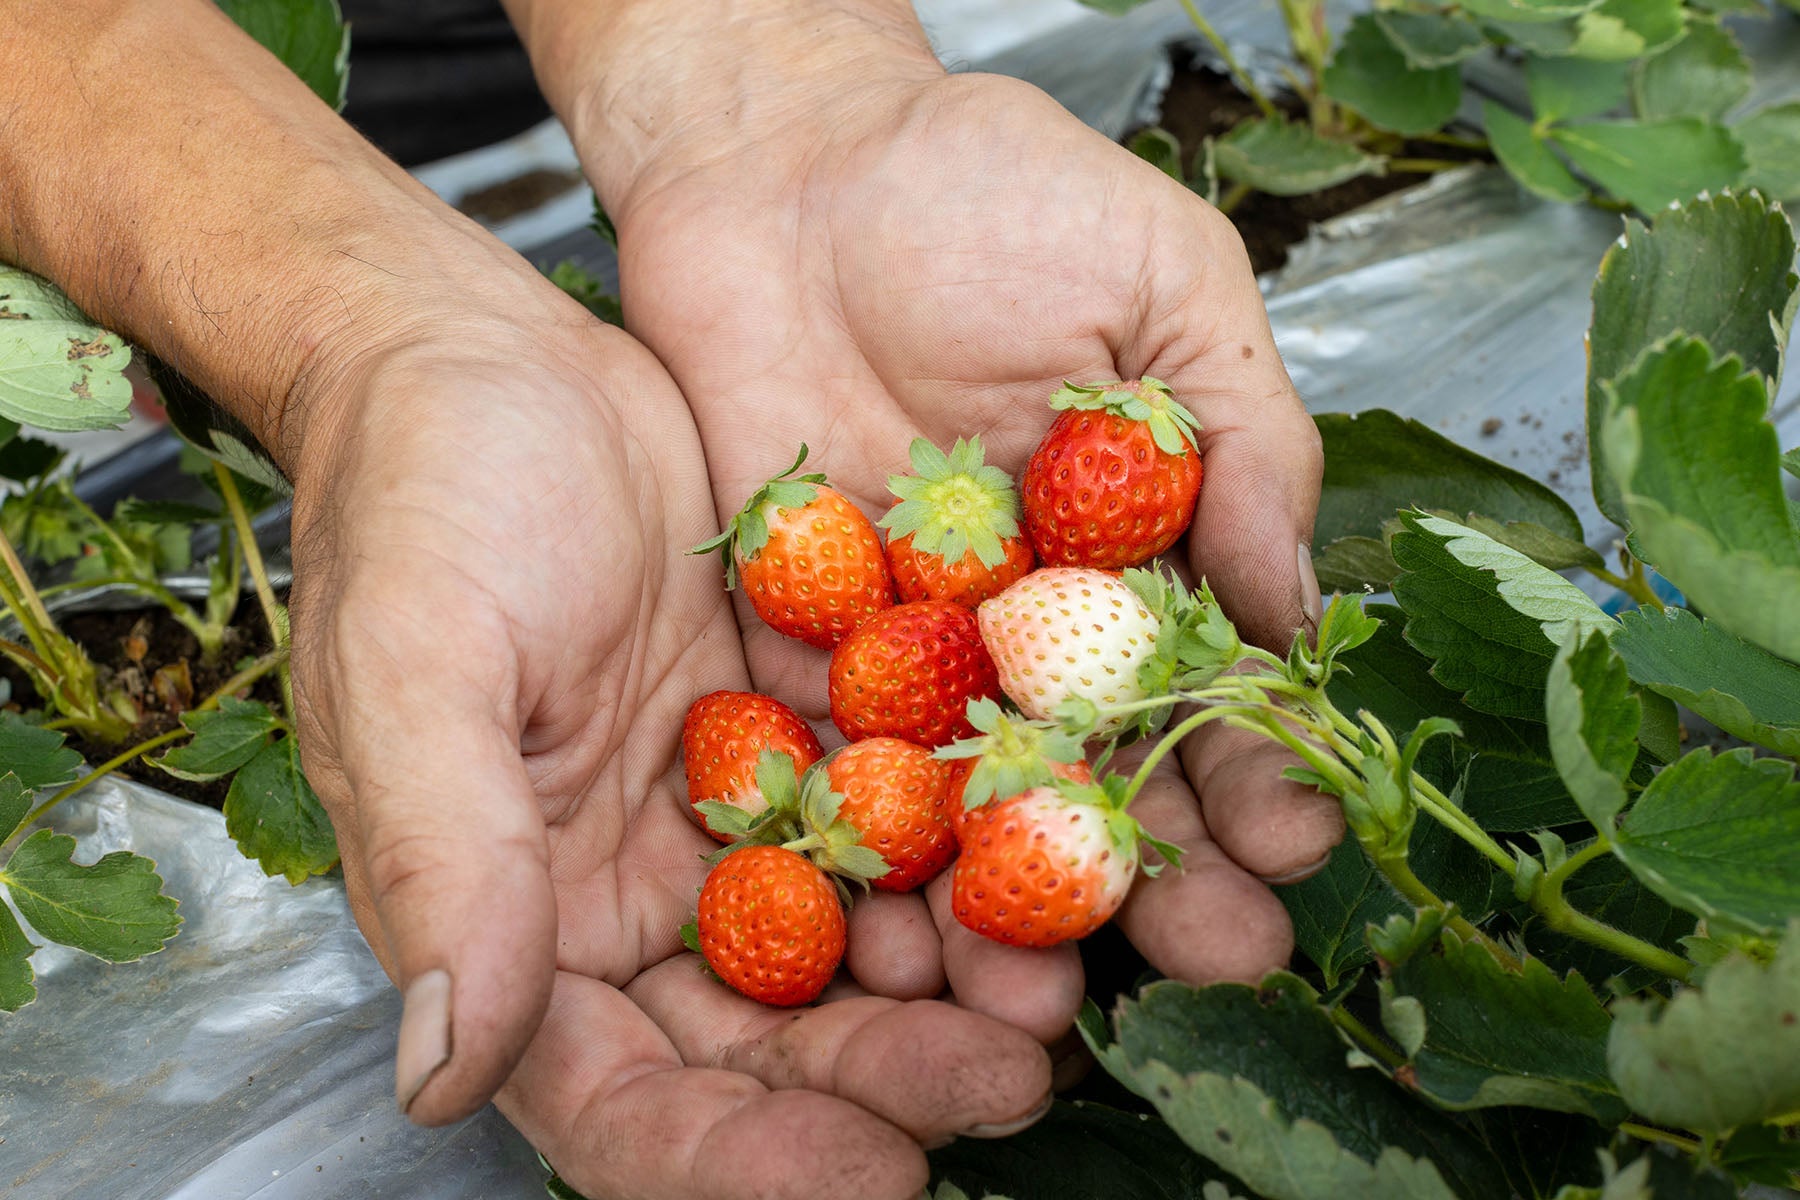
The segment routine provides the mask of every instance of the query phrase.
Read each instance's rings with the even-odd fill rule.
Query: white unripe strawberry
[[[1071,697],[1081,697],[1101,706],[1133,703],[1147,697],[1138,677],[1138,665],[1153,654],[1160,622],[1116,573],[1096,569],[1056,567],[1036,570],[978,607],[981,637],[997,667],[1002,688],[1029,718],[1050,719],[1056,706]],[[1121,726],[1123,717],[1103,721],[1094,732],[1102,737]]]

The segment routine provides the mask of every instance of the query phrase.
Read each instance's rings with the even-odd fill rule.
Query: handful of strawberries
[[[843,960],[848,880],[883,890],[912,891],[954,864],[954,914],[965,927],[1004,943],[1042,947],[1089,934],[1117,912],[1142,864],[1140,842],[1178,862],[1177,848],[1152,840],[1125,810],[1141,781],[1103,773],[1109,747],[1090,765],[1080,738],[1152,731],[1168,714],[1167,686],[1183,667],[1181,647],[1200,643],[1221,667],[1235,656],[1235,633],[1220,638],[1201,601],[1150,571],[1120,572],[1170,549],[1191,522],[1202,480],[1197,423],[1159,380],[1062,386],[1050,399],[1059,414],[1027,463],[1020,492],[1002,469],[985,464],[979,439],[958,440],[947,453],[919,438],[910,449],[914,475],[889,478],[897,501],[877,526],[817,473],[797,474],[807,455],[757,490],[719,536],[694,549],[722,552],[728,587],[741,585],[760,618],[782,633],[832,651],[828,680],[832,722],[851,744],[827,757],[809,725],[779,701],[753,693],[713,692],[692,704],[682,736],[689,799],[700,822],[721,843],[685,937],[719,977],[744,994],[770,1004],[797,1005],[816,999]]]

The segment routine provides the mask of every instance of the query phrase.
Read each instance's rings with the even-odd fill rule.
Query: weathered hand
[[[311,446],[333,448],[303,462],[296,499],[295,667],[307,771],[332,811],[355,913],[376,952],[407,993],[396,1084],[414,1119],[433,1124],[463,1116],[497,1090],[504,1111],[578,1188],[613,1197],[915,1195],[925,1180],[921,1143],[1032,1114],[1050,1086],[1046,1055],[1026,1034],[946,1005],[854,996],[795,1015],[762,1008],[704,977],[676,934],[691,913],[711,840],[690,821],[676,751],[685,707],[709,689],[747,686],[737,628],[709,563],[682,554],[715,520],[696,436],[675,386],[641,347],[551,294],[532,328],[466,326],[361,364],[341,401],[316,411]]]
[[[1226,221],[1193,194],[1086,128],[1033,87],[997,77],[946,75],[933,64],[889,53],[886,73],[864,60],[840,89],[812,73],[807,94],[762,123],[747,116],[729,132],[699,123],[692,138],[668,133],[639,173],[607,194],[619,230],[626,319],[677,378],[695,413],[722,516],[808,441],[817,467],[874,515],[887,506],[886,475],[905,469],[909,441],[981,434],[993,462],[1018,472],[1051,417],[1045,401],[1058,382],[1159,376],[1199,415],[1206,475],[1187,553],[1190,567],[1208,578],[1248,637],[1279,648],[1316,614],[1316,584],[1301,581],[1321,468],[1318,441],[1280,362],[1242,245]],[[1336,805],[1279,778],[1280,749],[1231,732],[1194,738],[1186,753],[1187,782],[1171,774],[1141,799],[1138,811],[1154,832],[1189,849],[1188,868],[1140,884],[1121,922],[1157,967],[1190,980],[1253,979],[1285,963],[1292,947],[1287,915],[1262,881],[1293,878],[1317,866],[1343,831]],[[1017,959],[947,921],[942,886],[934,904],[949,983],[962,1002],[1049,1036],[1069,1021],[1082,990],[1073,954],[1042,956],[1029,967],[1043,986],[1024,988],[994,964]],[[813,717],[824,715],[825,655],[767,630],[740,606],[752,678]],[[936,978],[853,963],[868,984],[915,995]],[[921,920],[900,901],[883,899],[881,918]]]

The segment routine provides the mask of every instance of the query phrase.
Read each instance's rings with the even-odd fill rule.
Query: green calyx
[[[1003,470],[986,464],[980,438],[958,439],[947,455],[923,437],[913,439],[909,453],[915,475],[890,475],[887,487],[902,501],[878,522],[894,538],[912,535],[915,550],[938,555],[948,564],[958,563],[972,549],[983,566],[992,569],[1005,561],[1004,539],[1019,536],[1020,501],[1012,480]]]
[[[1184,456],[1190,443],[1198,452],[1198,437],[1201,427],[1196,417],[1173,398],[1171,389],[1162,381],[1147,376],[1135,382],[1123,381],[1077,384],[1066,381],[1050,400],[1051,407],[1057,411],[1076,410],[1089,411],[1104,410],[1117,417],[1146,422],[1156,446],[1166,454]]]
[[[803,854],[842,885],[847,878],[863,884],[887,874],[889,866],[878,852],[862,844],[861,830],[839,815],[844,797],[831,788],[825,760],[813,765],[804,775],[797,778],[794,761],[788,753],[764,749],[759,755],[755,775],[769,808],[754,815],[722,802],[706,801],[696,806],[711,830],[736,840],[706,857],[711,864],[749,846],[775,845]]]
[[[1180,847],[1152,836],[1127,810],[1137,791],[1135,780],[1103,770],[1091,784],[1060,779],[1054,780],[1052,785],[1067,801],[1094,806],[1103,810],[1109,837],[1115,846],[1124,849],[1142,843],[1154,849],[1166,862],[1179,868],[1184,851]],[[1154,877],[1161,873],[1162,865],[1145,862],[1141,868],[1147,876]]]
[[[808,446],[802,444],[795,462],[786,470],[768,480],[751,495],[742,509],[727,522],[721,533],[694,546],[687,552],[693,555],[720,551],[724,565],[727,590],[737,586],[737,559],[753,560],[767,543],[769,535],[768,516],[772,509],[802,508],[817,497],[819,487],[827,484],[824,473],[795,474],[808,457]]]
[[[1225,615],[1204,579],[1192,591],[1156,563],[1149,569],[1128,569],[1123,581],[1160,622],[1153,654],[1138,665],[1138,679],[1147,696],[1164,696],[1205,687],[1235,665],[1244,656],[1244,648],[1234,625]],[[1157,731],[1166,720],[1171,709],[1164,707],[1137,712],[1125,728],[1140,737]]]
[[[975,809],[991,801],[1004,800],[1036,786],[1049,785],[1057,780],[1050,763],[1073,764],[1082,758],[1081,742],[1051,724],[1007,715],[994,700],[981,698],[969,701],[966,710],[968,721],[982,736],[965,739],[935,750],[933,756],[945,760],[971,758],[979,759],[964,786],[963,801],[965,809]]]

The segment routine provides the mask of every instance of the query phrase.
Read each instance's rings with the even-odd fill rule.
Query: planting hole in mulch
[[[1288,198],[1252,192],[1229,214],[1247,246],[1255,272],[1260,274],[1285,265],[1290,247],[1304,240],[1312,226],[1422,182],[1428,177],[1411,172],[1362,177],[1323,191]],[[1184,170],[1190,179],[1205,138],[1222,136],[1242,121],[1261,115],[1257,107],[1226,75],[1201,67],[1178,65],[1164,100],[1160,126],[1176,137],[1181,145]],[[1407,157],[1459,161],[1487,160],[1484,155],[1441,144],[1408,142],[1402,153]],[[1292,97],[1275,98],[1292,119],[1304,120],[1304,107]]]
[[[57,624],[87,652],[98,670],[103,695],[119,687],[135,702],[143,716],[128,741],[117,746],[90,742],[71,730],[67,744],[81,753],[90,766],[105,762],[129,746],[178,727],[180,713],[199,704],[230,677],[245,660],[266,653],[272,645],[256,598],[247,596],[234,615],[223,652],[215,663],[203,663],[195,637],[160,608],[59,614]],[[231,778],[207,782],[185,781],[136,758],[118,773],[181,797],[215,808],[222,807]],[[10,710],[42,707],[30,679],[13,663],[0,658],[0,676],[11,683]],[[282,704],[278,677],[273,672],[255,681],[246,698],[263,701],[279,711]]]

